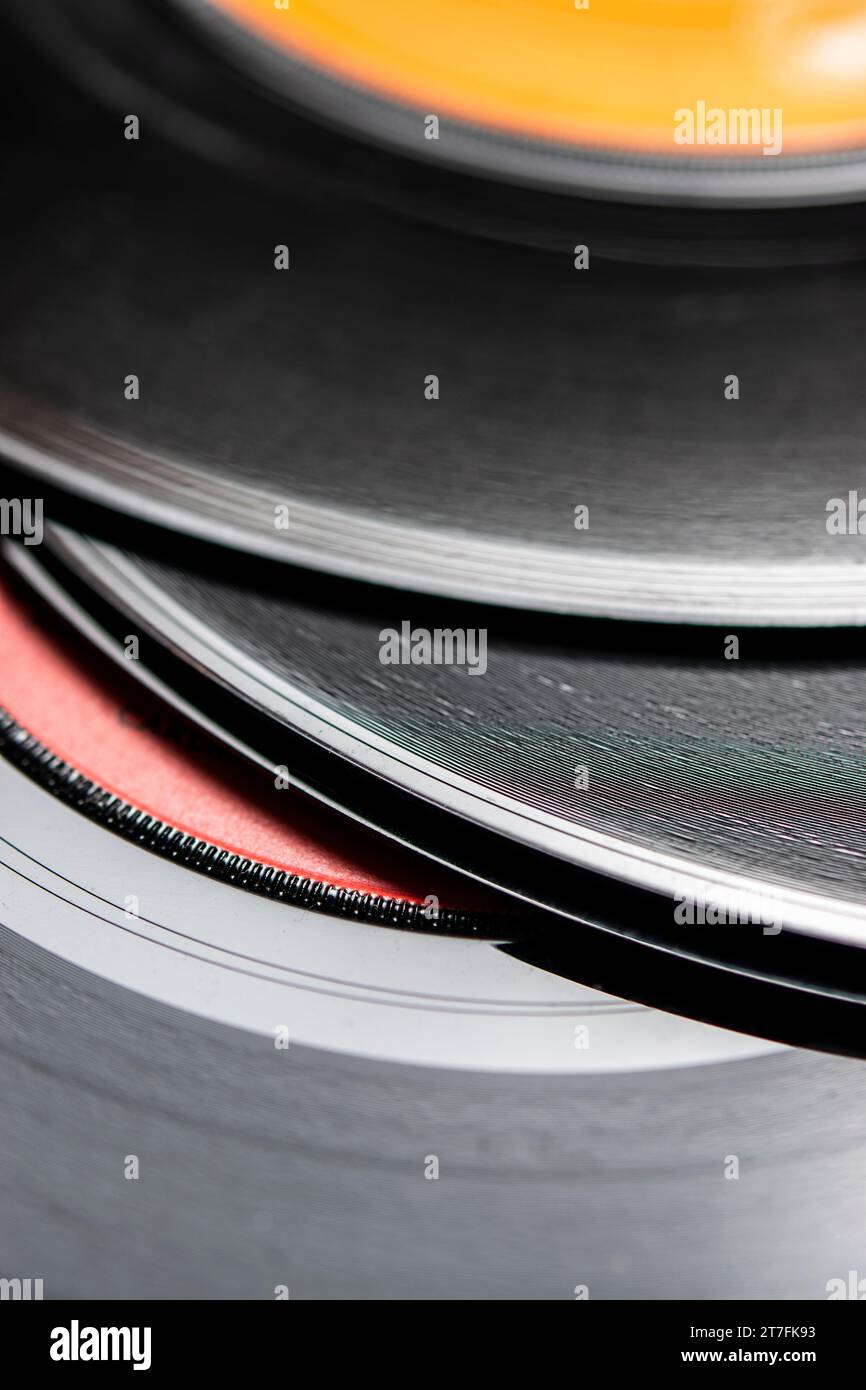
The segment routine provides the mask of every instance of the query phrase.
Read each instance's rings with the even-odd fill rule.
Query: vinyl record
[[[300,853],[299,826],[330,849],[292,790],[279,849],[273,812],[208,744],[179,741],[174,720],[158,725],[146,697],[5,589],[0,594],[0,700],[18,715],[0,739],[0,797],[16,811],[0,842],[0,1049],[5,1079],[0,1098],[5,1157],[0,1178],[2,1276],[38,1275],[46,1298],[540,1298],[678,1296],[823,1297],[831,1279],[844,1278],[863,1230],[855,1176],[866,1138],[858,1124],[861,1070],[849,1061],[796,1052],[624,1003],[525,965],[490,942],[361,923],[226,883],[154,848],[139,817],[140,841],[92,814],[92,795],[70,805],[68,752],[161,813],[217,817],[237,842],[270,826],[270,854]],[[371,846],[356,842],[348,874],[357,882]],[[651,1201],[636,1201],[644,1163],[655,1172]],[[329,872],[346,875],[347,852],[331,845]],[[792,1189],[800,1191],[798,1222],[789,1219]],[[839,1094],[847,1098],[849,1119],[838,1122]],[[820,1142],[833,1116],[835,1145]]]
[[[0,1051],[5,1079],[0,1098],[4,1151],[0,1188],[2,1273],[39,1275],[47,1298],[272,1298],[287,1288],[291,1298],[820,1298],[857,1263],[865,1220],[859,1179],[866,1143],[862,1065],[783,1049],[625,1005],[518,964],[483,942],[434,938],[328,918],[207,880],[119,838],[78,815],[0,759],[0,785],[18,813],[0,846]],[[128,916],[129,892],[140,894],[140,915]]]
[[[860,1063],[796,1052],[658,1069],[519,1075],[497,1066],[498,1040],[520,1041],[522,1018],[461,1013],[453,1002],[441,1013],[380,996],[376,1020],[400,1018],[404,1035],[472,1036],[494,1026],[487,1070],[376,1060],[333,1045],[371,1005],[366,998],[333,1007],[345,1020],[323,1047],[299,1041],[313,996],[282,982],[252,1004],[258,1027],[236,1027],[213,1019],[227,995],[245,991],[239,975],[147,941],[126,942],[119,910],[100,903],[98,921],[76,878],[66,892],[84,905],[70,910],[37,883],[26,860],[27,878],[0,869],[6,925],[0,931],[0,1048],[6,1080],[0,1096],[5,1158],[0,1176],[3,1271],[43,1277],[46,1298],[128,1298],[317,1299],[823,1298],[858,1265],[866,1231],[862,1194],[864,1082]],[[562,1056],[575,1057],[575,1028],[604,1029],[616,1020],[564,998],[565,1007],[527,1025],[557,1036]],[[201,924],[222,887],[185,899],[180,868],[165,870],[164,899],[186,907],[184,929]],[[294,941],[304,928],[285,906],[265,902],[268,936]],[[199,991],[196,1008],[159,1001],[180,982]],[[351,933],[383,931],[335,922],[337,956]],[[110,979],[124,952],[135,989]],[[510,983],[525,1017],[530,996],[521,982]],[[426,992],[440,984],[428,958],[422,967]],[[273,1048],[277,1026],[289,1029],[288,1051]],[[26,932],[38,922],[50,945],[32,943]],[[232,906],[231,933],[247,925]],[[85,871],[104,853],[90,846]],[[124,1180],[135,1158],[139,1180]]]
[[[0,451],[41,480],[199,537],[323,571],[430,593],[575,614],[747,624],[863,623],[866,601],[857,490],[864,421],[862,332],[866,272],[860,264],[750,271],[627,266],[589,257],[590,270],[575,269],[579,227],[548,254],[436,230],[357,204],[258,193],[148,142],[112,151],[106,130],[69,148],[27,140],[4,154],[2,172],[12,211],[0,230]]]
[[[237,735],[258,710],[257,749],[275,763],[283,761],[291,734],[329,754],[326,776],[343,763],[398,791],[408,804],[402,835],[411,838],[426,813],[462,827],[452,838],[451,863],[584,922],[606,911],[614,928],[692,956],[727,954],[735,941],[750,939],[751,967],[771,974],[785,970],[794,932],[837,947],[862,948],[863,760],[858,715],[862,659],[847,647],[812,657],[750,649],[746,637],[732,660],[729,637],[713,633],[691,651],[673,634],[664,653],[644,645],[624,654],[603,627],[483,627],[481,610],[407,606],[405,597],[379,593],[372,608],[340,587],[314,597],[288,586],[286,572],[267,566],[229,583],[202,551],[195,569],[113,547],[58,528],[51,531],[40,561],[20,547],[15,562],[37,578],[54,555],[61,585],[87,580],[68,614],[81,622],[94,592],[119,610],[114,634],[150,636],[211,681],[195,695],[203,718],[212,713]],[[464,661],[434,660],[435,633],[465,640]],[[847,959],[831,993],[858,992],[862,969]],[[129,668],[140,673],[158,653],[152,643]],[[626,894],[625,923],[612,912],[618,888]],[[364,796],[375,824],[381,812],[369,787]],[[228,711],[219,702],[225,689],[241,698]]]
[[[2,1275],[39,1274],[46,1298],[297,1298],[820,1297],[855,1264],[864,1225],[857,1178],[864,1146],[861,1068],[852,1062],[775,1049],[762,1042],[627,1005],[521,964],[486,942],[403,932],[316,913],[201,876],[79,814],[53,790],[0,757],[0,796],[17,810],[0,843],[0,1046],[5,1080],[0,1099],[4,1146],[0,1199]],[[67,654],[30,629],[26,653],[65,695],[67,726],[80,714],[92,737],[100,720],[113,755],[117,709],[86,655],[70,676]],[[46,696],[3,661],[0,697],[35,722],[51,717]],[[176,764],[179,750],[166,735],[123,723],[123,738],[148,739],[151,758]],[[3,603],[3,643],[23,641],[22,619]],[[648,1198],[643,1177],[648,1164],[655,1175]]]

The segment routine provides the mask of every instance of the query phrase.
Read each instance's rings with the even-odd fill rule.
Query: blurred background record
[[[236,34],[238,17],[293,25],[299,41],[336,7],[237,11],[228,30],[213,5],[192,7],[208,23],[188,29],[171,7],[144,5],[103,24],[75,4],[36,26],[41,43],[111,108],[108,116],[51,75],[39,109],[12,82],[6,98],[28,114],[3,154],[9,216],[2,228],[0,438],[5,457],[57,486],[196,536],[322,571],[420,591],[524,608],[637,619],[754,624],[862,624],[866,610],[861,535],[830,514],[858,485],[863,424],[863,205],[719,213],[566,199],[543,247],[520,245],[517,227],[467,236],[473,197],[536,198],[513,184],[463,173],[441,186],[420,124],[417,156],[392,156],[272,104],[264,127],[290,163],[277,174],[251,132],[234,143],[195,102],[261,100],[311,66],[279,45],[262,86],[238,77],[199,33]],[[795,127],[798,148],[814,143],[853,170],[840,151],[857,130],[855,87],[838,82]],[[141,74],[155,41],[133,44],[136,24],[161,25],[158,52],[178,57]],[[698,6],[710,26],[747,22],[746,6]],[[750,156],[744,176],[765,188],[778,161]],[[570,11],[567,20],[600,37],[609,21]],[[693,155],[672,144],[666,162],[691,178]],[[232,155],[251,180],[235,183],[213,165]],[[156,80],[165,67],[180,89],[168,110]],[[236,58],[262,49],[262,35],[227,45]],[[146,135],[126,141],[125,117],[138,111]],[[158,137],[170,134],[213,160],[175,151]],[[541,6],[536,21],[555,30],[565,19]],[[647,24],[671,21],[665,5],[650,7]],[[355,19],[361,30],[382,14],[363,6]],[[710,173],[728,165],[729,148],[712,156]]]
[[[563,6],[554,0],[448,0],[432,12],[387,0],[357,6],[344,0],[129,0],[48,0],[38,20],[27,6],[15,0],[6,8],[37,43],[96,93],[112,101],[126,79],[160,105],[164,115],[183,113],[187,130],[174,129],[175,137],[202,140],[208,127],[234,125],[235,140],[255,134],[266,145],[263,112],[276,105],[294,110],[348,137],[464,169],[475,176],[614,198],[759,205],[859,198],[866,189],[866,109],[866,22],[858,0],[778,0],[756,8],[745,0],[654,0],[648,5],[618,0],[598,8],[583,0]],[[735,111],[752,116],[736,140],[714,117]],[[696,123],[678,119],[691,110]]]
[[[673,197],[736,202],[864,195],[866,27],[862,6],[849,0],[830,5],[796,0],[756,7],[745,0],[655,0],[649,5],[623,0],[595,8],[586,0],[567,5],[519,0],[453,0],[433,13],[387,0],[356,7],[346,0],[273,4],[268,0],[182,0],[208,35],[279,95],[352,132],[417,152],[417,116],[429,110],[447,127],[441,157],[480,173],[620,197]],[[672,146],[671,117],[701,104],[705,112],[765,109],[778,115],[738,149],[721,139],[703,141],[685,121]],[[764,153],[786,156],[779,166],[762,163]]]

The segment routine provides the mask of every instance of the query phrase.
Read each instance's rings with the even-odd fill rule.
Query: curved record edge
[[[362,770],[473,824],[579,868],[673,900],[677,895],[743,904],[771,901],[784,928],[852,947],[866,946],[866,905],[728,871],[669,854],[653,852],[613,836],[575,826],[563,820],[532,812],[508,796],[487,791],[483,795],[470,780],[453,775],[447,782],[436,765],[358,726],[250,659],[167,596],[116,548],[54,525],[46,530],[51,550],[95,588],[160,639],[256,707]],[[14,560],[28,574],[31,568],[18,550]],[[192,717],[204,722],[197,712],[187,707]],[[258,753],[257,762],[270,766]]]
[[[866,566],[857,563],[690,561],[669,554],[645,561],[615,551],[604,557],[514,540],[482,539],[454,531],[403,525],[362,511],[350,512],[208,476],[189,463],[156,455],[50,411],[0,384],[0,453],[15,465],[83,498],[208,541],[342,577],[423,593],[530,610],[627,620],[711,624],[736,622],[744,626],[866,626]],[[275,529],[276,508],[289,507],[289,526],[284,530]]]
[[[413,1065],[508,1072],[595,1073],[659,1069],[731,1060],[778,1050],[778,1045],[622,1001],[533,968],[485,943],[420,935],[407,942],[402,932],[336,919],[323,920],[297,906],[243,894],[243,890],[201,878],[138,847],[85,820],[0,759],[0,800],[15,807],[15,823],[0,838],[0,924],[36,945],[115,984],[170,1006],[272,1039],[278,1026],[287,1028],[290,1043]],[[576,1028],[589,1029],[592,1046],[576,1047]],[[130,887],[139,901],[136,915],[127,911]]]

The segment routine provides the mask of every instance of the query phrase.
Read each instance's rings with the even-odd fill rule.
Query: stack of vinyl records
[[[866,1140],[866,394],[866,27],[857,6],[699,4],[315,3],[242,0],[19,0],[3,13],[4,216],[0,221],[0,754],[0,1278],[42,1280],[47,1298],[824,1299],[864,1258]]]

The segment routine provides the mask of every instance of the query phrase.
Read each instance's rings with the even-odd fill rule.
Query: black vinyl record
[[[16,810],[0,837],[0,1122],[4,1137],[0,1213],[3,1278],[34,1278],[44,1299],[379,1299],[824,1298],[847,1282],[865,1235],[859,1181],[864,1144],[862,1063],[776,1047],[761,1040],[648,1010],[573,984],[480,940],[437,939],[317,914],[199,875],[84,817],[2,757],[0,798]]]
[[[248,187],[153,140],[127,142],[105,116],[90,135],[64,143],[26,136],[3,151],[2,173],[10,210],[0,230],[0,450],[42,480],[199,537],[342,576],[514,607],[623,618],[793,625],[861,623],[866,617],[866,586],[856,498],[866,420],[862,389],[866,271],[860,263],[786,266],[784,224],[769,268],[628,265],[608,260],[584,225],[568,226],[545,252],[443,230],[336,193],[319,175]]]
[[[412,662],[410,641],[396,665],[379,660],[403,627],[401,598],[378,592],[374,609],[339,585],[313,597],[287,586],[292,572],[266,565],[231,583],[220,574],[219,552],[198,550],[195,570],[52,528],[41,552],[13,549],[16,566],[86,633],[123,661],[132,637],[141,647],[129,670],[266,769],[287,768],[294,783],[403,843],[568,920],[510,948],[541,967],[675,1011],[810,1045],[859,1050],[857,1017],[866,992],[862,963],[863,916],[860,891],[862,765],[850,705],[856,701],[860,662],[831,652],[805,662],[785,650],[725,660],[721,633],[689,652],[668,632],[669,650],[620,652],[604,626],[554,622],[483,631],[485,669]],[[485,620],[483,611],[432,603],[425,611],[414,601],[412,629]]]
[[[668,894],[682,877],[779,897],[800,924],[820,917],[822,902],[853,922],[861,918],[866,819],[862,706],[864,658],[856,633],[803,654],[797,642],[769,653],[766,638],[707,633],[698,640],[668,630],[665,643],[630,628],[631,647],[621,647],[622,629],[555,621],[516,623],[498,613],[378,591],[372,601],[343,587],[318,589],[275,567],[238,565],[228,578],[216,552],[197,566],[116,548],[60,529],[49,537],[52,549],[146,630],[285,724],[433,802],[557,857]]]

